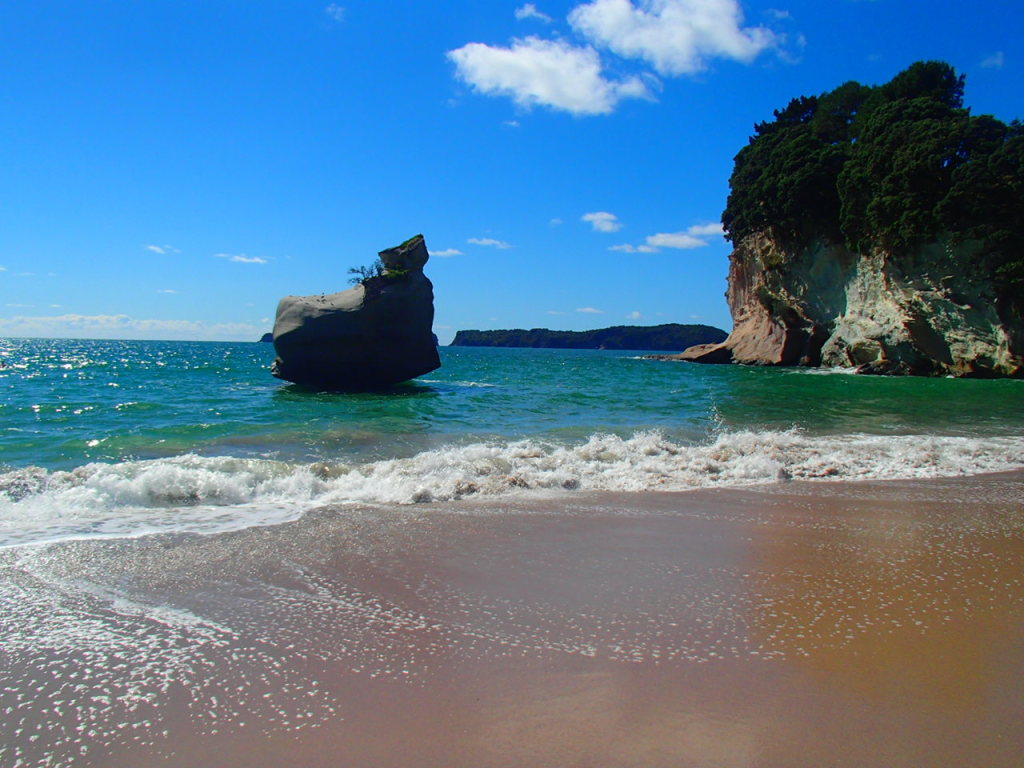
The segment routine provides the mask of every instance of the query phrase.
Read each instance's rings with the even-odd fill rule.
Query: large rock
[[[384,269],[383,275],[368,278],[351,289],[329,295],[287,296],[279,302],[273,336],[277,357],[271,371],[278,378],[321,389],[362,390],[381,388],[417,377],[441,367],[432,331],[434,310],[432,284],[422,271],[429,257],[423,236],[418,235],[398,246],[379,253]]]
[[[1014,307],[999,301],[991,277],[974,266],[979,263],[976,243],[934,242],[908,254],[893,255],[879,249],[857,254],[840,245],[819,241],[800,249],[787,249],[763,234],[744,238],[731,253],[727,296],[735,327],[726,342],[687,349],[679,358],[697,362],[854,367],[865,373],[896,373],[987,377],[1024,375],[1024,322]]]

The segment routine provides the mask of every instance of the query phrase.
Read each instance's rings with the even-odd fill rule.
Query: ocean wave
[[[825,480],[922,478],[995,472],[1024,467],[1024,437],[977,438],[929,435],[879,436],[862,435],[810,436],[798,431],[728,431],[701,445],[675,442],[658,431],[644,431],[627,438],[603,433],[569,445],[530,439],[446,447],[405,458],[354,464],[294,464],[269,460],[185,455],[158,460],[87,464],[69,472],[27,468],[0,473],[0,546],[79,538],[138,536],[158,532],[212,533],[293,520],[315,506],[361,503],[405,504],[541,492],[682,490],[770,483],[788,479]]]

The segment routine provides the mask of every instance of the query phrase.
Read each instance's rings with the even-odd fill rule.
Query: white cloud
[[[512,247],[509,243],[491,238],[469,238],[467,242],[475,245],[489,247],[494,247],[500,249],[508,249]]]
[[[550,315],[559,316],[568,314],[568,313],[564,311],[554,310],[548,310],[547,309],[546,314]]]
[[[517,20],[536,19],[545,23],[549,23],[554,20],[548,15],[538,10],[536,6],[532,3],[527,3],[515,10],[515,17]]]
[[[173,289],[160,289],[156,292],[163,294],[177,294],[178,292],[177,290]]]
[[[645,245],[641,245],[635,246],[631,244],[619,244],[621,245],[610,246],[609,250],[627,253],[652,253],[657,252],[657,249],[651,246]]]
[[[346,11],[344,7],[333,3],[332,3],[325,8],[325,12],[333,21],[338,22],[344,21]]]
[[[0,272],[4,272],[8,270],[7,269],[5,266],[0,265]]]
[[[599,309],[591,307],[584,307],[582,308],[577,308],[576,312],[582,313],[593,314],[605,314],[604,310]]]
[[[576,115],[610,114],[623,98],[650,97],[649,91],[640,78],[634,77],[621,81],[613,81],[604,77],[600,58],[595,49],[577,47],[563,41],[550,41],[530,37],[514,40],[509,48],[472,43],[448,52],[448,56],[456,65],[458,77],[482,94],[508,96],[523,107],[542,106],[566,111]]]
[[[779,44],[778,36],[766,27],[742,27],[743,17],[738,0],[640,0],[639,7],[629,0],[594,0],[578,6],[570,13],[569,20],[575,31],[594,44],[608,49],[621,57],[644,60],[663,76],[674,76],[693,73],[706,69],[709,59],[721,58],[750,62],[762,52]]]
[[[718,222],[708,222],[710,223],[690,226],[687,230],[688,234],[700,237],[723,236],[724,232],[722,224]]]
[[[235,254],[219,253],[214,255],[217,258],[222,258],[236,263],[259,264],[267,264],[268,260],[264,258],[255,256],[251,257],[245,254]]]
[[[447,248],[449,249],[435,251],[431,250],[429,252],[430,256],[445,258],[454,256],[463,255],[463,252],[454,248]]]
[[[155,253],[163,255],[180,253],[180,250],[170,245],[146,245],[145,249]]]
[[[612,246],[609,250],[627,253],[654,253],[663,248],[684,249],[700,248],[709,245],[709,238],[723,235],[722,225],[718,223],[706,223],[691,226],[681,232],[659,233],[645,237],[645,244],[639,245],[625,244]]]
[[[106,315],[65,314],[57,316],[44,316],[36,317],[18,316],[0,319],[0,336],[75,338],[159,339],[178,340],[233,340],[256,341],[265,332],[264,328],[246,323],[220,323],[208,324],[200,321],[184,320],[136,319],[124,314]]]
[[[642,312],[637,311],[633,311],[626,315],[626,319],[633,320],[639,320],[643,318]]]
[[[708,243],[700,238],[685,232],[677,232],[675,233],[660,233],[648,236],[646,240],[647,245],[656,248],[690,249],[706,246]]]
[[[520,127],[520,122],[517,120],[507,120],[502,123],[507,127],[516,128]]]
[[[1005,55],[1003,51],[997,51],[983,60],[980,65],[984,68],[995,69],[1002,69],[1005,64]]]
[[[616,215],[612,213],[604,211],[585,213],[581,218],[582,221],[590,223],[594,231],[608,233],[615,232],[621,229],[623,225],[618,219]]]
[[[558,227],[564,223],[562,219],[558,218],[552,218],[549,222],[549,226],[554,227]]]

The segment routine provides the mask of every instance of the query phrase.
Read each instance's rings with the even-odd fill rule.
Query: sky
[[[8,0],[0,5],[0,336],[226,340],[254,341],[270,329],[282,295],[328,293],[348,288],[349,268],[371,263],[377,252],[423,232],[432,256],[425,269],[435,288],[435,331],[446,344],[458,329],[547,328],[570,330],[677,322],[732,328],[725,297],[729,248],[719,225],[735,154],[747,143],[754,126],[797,96],[819,94],[850,80],[877,85],[922,58],[946,60],[967,77],[966,104],[977,114],[1024,118],[1024,5],[1015,0],[766,0],[539,0],[535,3],[470,0],[202,0]]]

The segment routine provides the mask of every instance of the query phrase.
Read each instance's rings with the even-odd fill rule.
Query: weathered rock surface
[[[738,362],[747,364],[852,367],[867,373],[995,377],[1024,375],[1024,318],[1006,302],[998,302],[991,278],[975,268],[978,244],[937,242],[896,258],[880,250],[861,254],[821,240],[797,251],[788,251],[765,235],[745,237],[731,253],[727,296],[735,327],[725,343],[688,348],[678,359],[710,363]]]
[[[422,271],[429,257],[424,238],[419,234],[399,246],[380,252],[384,275],[369,278],[350,289],[329,295],[287,296],[279,302],[273,336],[277,357],[272,368],[273,376],[304,385],[323,389],[360,390],[381,388],[417,377],[441,367],[432,329],[434,312],[432,284]]]

